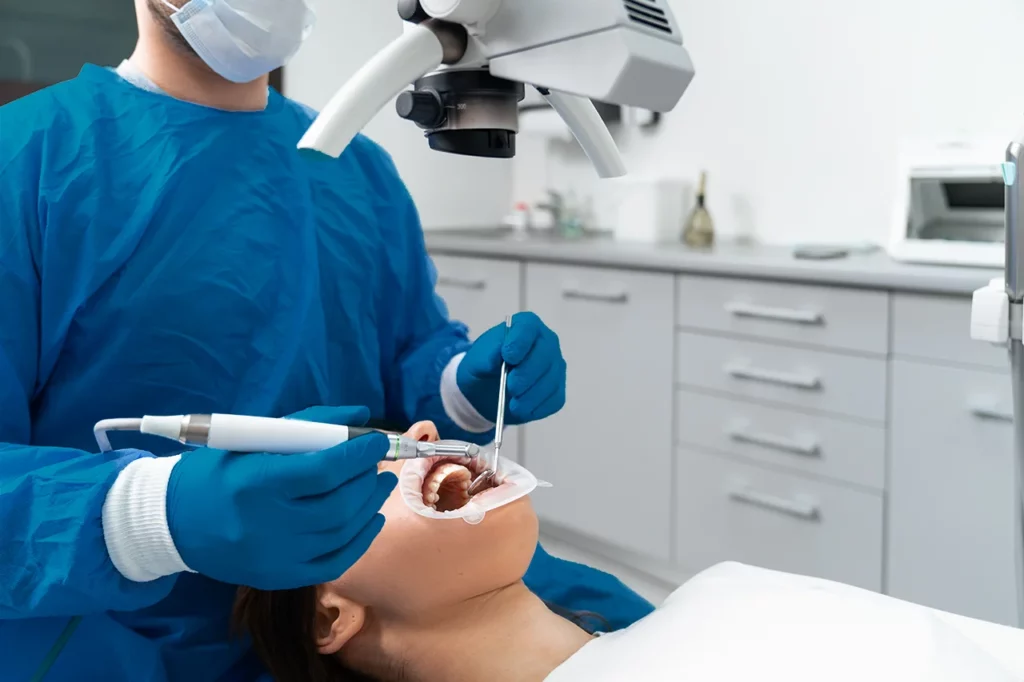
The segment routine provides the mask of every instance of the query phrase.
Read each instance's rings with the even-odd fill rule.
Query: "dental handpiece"
[[[283,454],[295,454],[323,450],[360,436],[380,432],[374,429],[296,420],[224,414],[192,414],[167,416],[146,416],[139,420],[111,420],[97,424],[94,430],[102,449],[110,449],[105,430],[133,430],[174,440],[190,446],[207,447],[245,453],[268,452]],[[386,434],[391,446],[384,459],[392,461],[439,456],[460,457],[477,457],[481,452],[477,445],[460,441],[422,442],[395,434]]]

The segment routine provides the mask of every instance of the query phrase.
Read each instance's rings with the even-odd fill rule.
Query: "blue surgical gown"
[[[168,454],[174,444],[115,432],[115,452],[97,454],[91,426],[104,418],[214,411],[279,417],[312,405],[367,405],[376,419],[399,423],[432,418],[446,437],[466,437],[445,414],[439,395],[440,373],[453,356],[469,347],[465,326],[449,320],[444,303],[434,292],[434,275],[413,203],[388,156],[370,140],[358,137],[338,160],[296,151],[296,142],[311,122],[309,111],[272,91],[264,112],[224,113],[138,88],[107,69],[87,65],[77,78],[0,107],[0,680],[28,680],[73,615],[83,617],[46,680],[161,681],[253,680],[262,673],[244,640],[230,637],[229,616],[235,588],[190,573],[137,584],[122,578],[107,557],[100,519],[105,494],[121,469],[136,457]],[[540,548],[529,579],[539,594],[569,609],[597,610],[619,627],[647,613],[650,606],[607,575],[550,558]]]

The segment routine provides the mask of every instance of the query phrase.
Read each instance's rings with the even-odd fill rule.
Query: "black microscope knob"
[[[439,95],[431,90],[415,90],[402,92],[396,100],[396,109],[399,116],[404,119],[409,120],[424,128],[434,128],[440,125],[444,119],[444,109]]]
[[[419,0],[398,0],[398,12],[400,17],[405,21],[418,24],[423,22],[431,18],[422,7]]]

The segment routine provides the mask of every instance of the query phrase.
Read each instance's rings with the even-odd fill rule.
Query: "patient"
[[[397,490],[384,505],[385,527],[364,557],[339,579],[316,587],[276,592],[240,588],[235,610],[236,623],[253,638],[254,647],[278,682],[622,682],[633,679],[648,682],[712,682],[742,679],[785,679],[790,682],[969,680],[976,682],[1007,682],[1024,679],[1024,632],[936,612],[851,587],[734,564],[724,564],[705,571],[676,591],[657,611],[626,630],[598,637],[549,608],[521,582],[537,545],[538,525],[528,497],[488,513],[480,525],[421,517],[408,509]],[[471,471],[457,463],[438,461],[423,485],[424,501],[442,510],[464,503]],[[420,440],[438,438],[432,423],[416,424],[407,434]],[[382,463],[382,467],[400,470],[402,463]]]

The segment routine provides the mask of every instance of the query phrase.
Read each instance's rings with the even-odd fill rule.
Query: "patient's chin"
[[[478,460],[463,458],[439,458],[432,466],[423,481],[422,494],[424,504],[440,512],[454,511],[462,508],[469,502],[470,496],[468,490],[474,478],[479,472],[480,466]]]

